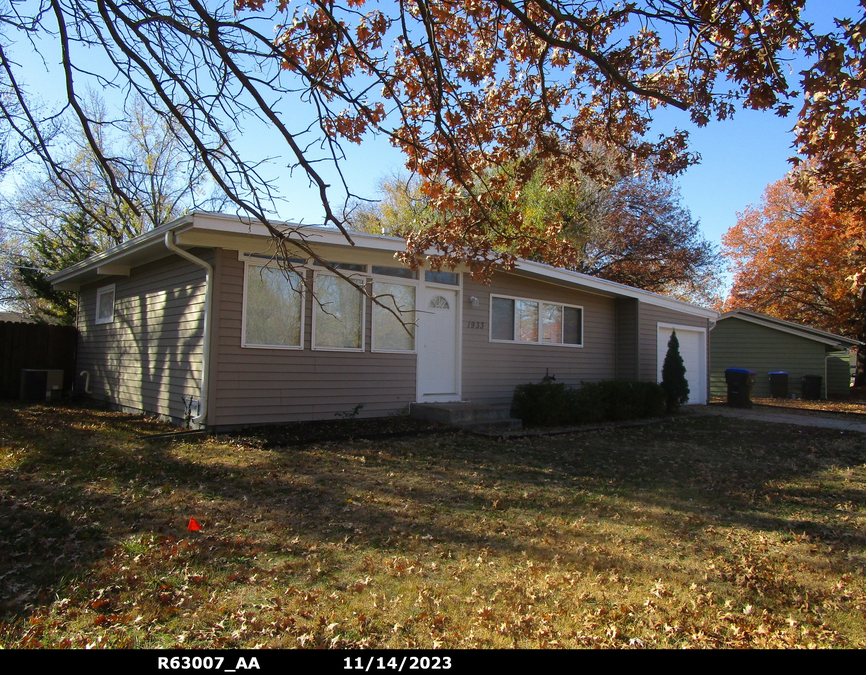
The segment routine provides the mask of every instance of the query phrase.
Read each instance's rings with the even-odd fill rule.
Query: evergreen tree
[[[58,232],[41,231],[33,236],[17,267],[17,277],[23,287],[22,295],[27,298],[31,314],[38,320],[72,326],[75,320],[77,303],[77,293],[55,290],[48,281],[48,277],[55,272],[80,262],[99,250],[92,238],[94,224],[82,213],[62,217]]]
[[[687,380],[685,376],[686,370],[679,348],[678,339],[674,330],[669,341],[662,369],[662,379],[661,386],[667,397],[668,412],[674,411],[678,406],[687,402],[690,394]]]

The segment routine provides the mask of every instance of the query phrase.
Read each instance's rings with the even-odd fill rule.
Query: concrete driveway
[[[866,433],[866,416],[834,414],[830,414],[813,411],[796,411],[789,409],[776,409],[762,406],[749,409],[731,408],[724,404],[687,406],[686,410],[691,414],[720,416],[775,423],[824,428]]]

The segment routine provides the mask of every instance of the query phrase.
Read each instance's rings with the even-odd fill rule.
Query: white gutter
[[[207,392],[210,358],[211,306],[213,293],[214,273],[213,267],[208,263],[179,248],[175,241],[175,233],[170,230],[165,233],[164,241],[167,248],[178,255],[200,267],[204,268],[206,273],[206,284],[203,322],[202,373],[201,377],[199,411],[192,421],[204,425],[208,411],[207,400]]]

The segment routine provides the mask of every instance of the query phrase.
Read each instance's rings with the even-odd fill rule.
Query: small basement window
[[[112,323],[114,319],[115,285],[111,285],[103,287],[97,290],[96,305],[96,324],[103,324]]]

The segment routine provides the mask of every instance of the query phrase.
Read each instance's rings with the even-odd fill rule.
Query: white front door
[[[422,293],[422,298],[417,315],[418,329],[418,402],[435,402],[460,401],[460,394],[458,377],[459,371],[458,326],[459,302],[459,291],[425,286]]]
[[[658,328],[658,381],[661,382],[663,365],[672,331],[676,330],[679,348],[686,370],[685,376],[688,382],[689,394],[688,404],[707,404],[706,365],[706,332],[700,329],[683,326],[675,326],[660,324]]]

